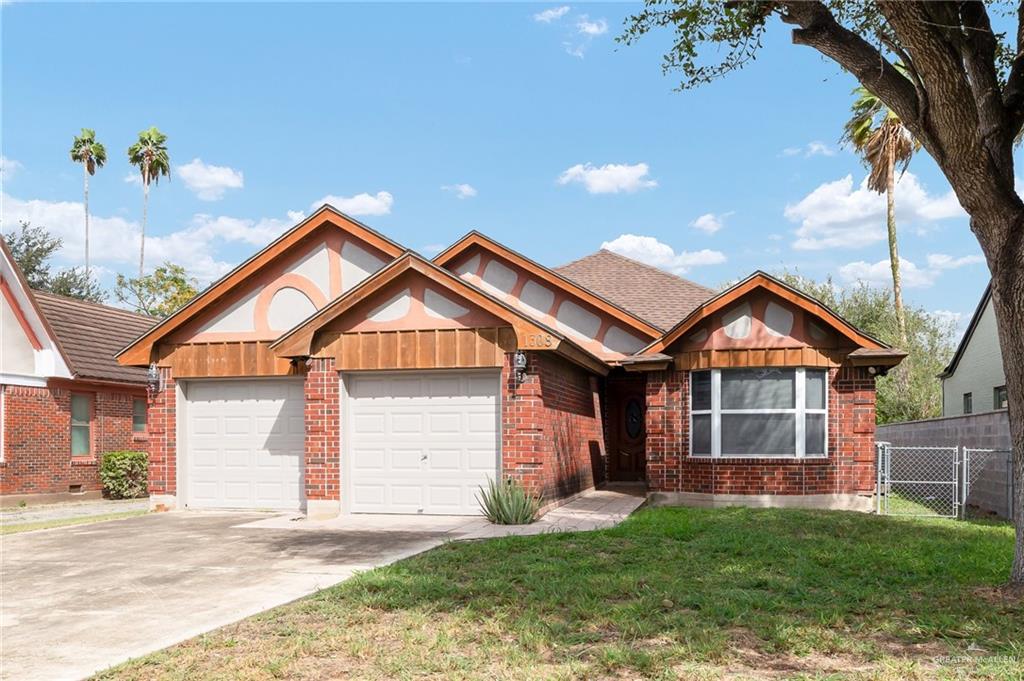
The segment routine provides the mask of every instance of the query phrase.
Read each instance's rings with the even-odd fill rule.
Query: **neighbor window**
[[[972,393],[968,392],[963,394],[963,414],[969,414],[973,413],[973,402]]]
[[[1006,386],[1004,385],[993,388],[993,409],[1004,409],[1008,407],[1008,398]]]
[[[819,457],[827,454],[827,371],[817,369],[751,368],[698,371],[691,373],[690,450],[693,456],[730,457]]]
[[[133,415],[132,430],[136,433],[145,433],[147,424],[147,401],[143,398],[133,398]]]
[[[76,456],[87,456],[91,454],[91,430],[92,396],[84,394],[72,394],[71,399],[71,455]]]

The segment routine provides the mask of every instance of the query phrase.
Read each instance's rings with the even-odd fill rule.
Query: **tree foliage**
[[[104,145],[96,140],[96,134],[94,130],[86,128],[81,128],[81,135],[75,136],[69,154],[72,161],[83,164],[88,175],[94,175],[97,168],[101,167],[106,163],[107,157]]]
[[[906,358],[896,369],[876,380],[877,394],[876,414],[878,424],[938,417],[942,410],[942,388],[938,375],[948,363],[955,349],[955,326],[920,307],[910,306],[905,309],[907,329]],[[890,289],[872,287],[862,283],[849,288],[839,288],[830,277],[822,282],[812,280],[792,271],[785,271],[775,275],[781,280],[819,300],[855,326],[883,342],[896,346],[901,345],[899,327]]]
[[[152,316],[167,317],[184,305],[198,293],[198,281],[190,276],[182,266],[166,262],[151,274],[140,277],[129,278],[118,273],[116,282],[115,295],[119,301],[132,307],[139,312]]]
[[[64,246],[61,238],[52,235],[44,226],[32,226],[28,221],[20,223],[20,230],[3,235],[14,259],[23,273],[30,288],[68,297],[95,302],[103,302],[107,294],[94,279],[79,268],[60,270],[55,274],[51,273],[51,258]]]

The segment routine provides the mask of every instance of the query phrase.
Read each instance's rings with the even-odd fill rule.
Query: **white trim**
[[[5,421],[5,385],[0,382],[0,463],[5,461],[4,439]]]
[[[794,367],[794,408],[746,409],[722,409],[721,404],[721,369],[705,369],[690,371],[689,382],[688,418],[689,432],[688,455],[693,458],[706,459],[730,458],[743,459],[827,459],[829,454],[829,370],[810,367],[810,371],[819,371],[825,374],[824,399],[824,409],[811,409],[806,407],[806,377],[807,367]],[[723,414],[794,414],[794,454],[721,454],[721,418]],[[807,455],[806,450],[806,414],[821,414],[825,415],[824,436],[824,453]],[[711,415],[711,454],[693,453],[693,416]],[[710,372],[711,382],[711,410],[693,410],[694,373]],[[757,367],[743,367],[747,369]]]
[[[12,385],[28,387],[47,387],[47,377],[18,374],[0,373],[0,383],[7,385]]]

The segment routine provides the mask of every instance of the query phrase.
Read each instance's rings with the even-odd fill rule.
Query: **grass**
[[[13,524],[6,523],[0,524],[0,535],[5,535],[38,530],[94,523],[128,518],[146,514],[148,510],[133,510],[106,514],[72,517]]]
[[[617,528],[589,533],[547,535],[450,544],[349,581],[306,598],[108,671],[100,679],[460,678],[863,678],[867,679],[1024,678],[1024,603],[998,588],[1008,573],[1013,551],[1013,528],[1003,524],[880,517],[852,513],[781,510],[672,508],[640,511]]]

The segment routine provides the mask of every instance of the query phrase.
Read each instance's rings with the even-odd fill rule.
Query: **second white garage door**
[[[478,515],[477,490],[497,474],[499,462],[499,375],[497,371],[455,372],[435,371],[380,374],[350,374],[345,376],[345,416],[341,431],[345,463],[347,508],[350,512],[461,515]]]
[[[291,379],[190,380],[181,384],[185,400],[178,417],[184,419],[181,469],[185,506],[193,508],[214,508],[299,510],[303,504],[304,403],[303,382]]]

